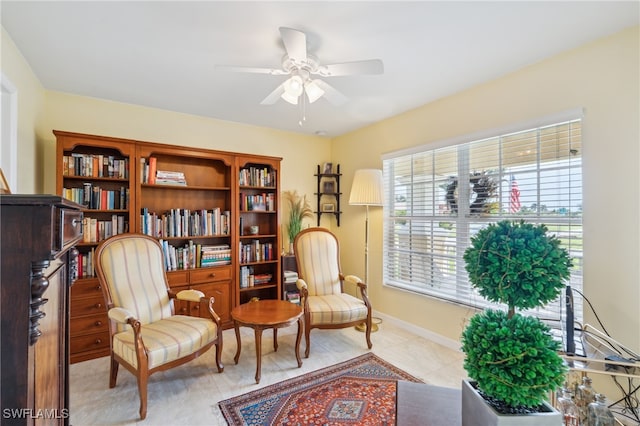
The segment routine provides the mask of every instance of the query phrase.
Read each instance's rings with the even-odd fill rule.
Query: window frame
[[[389,153],[382,155],[386,197],[383,212],[383,286],[403,290],[467,307],[483,309],[488,307],[503,308],[482,298],[470,285],[462,258],[465,249],[469,244],[471,232],[460,232],[458,227],[461,223],[464,227],[483,226],[505,219],[523,219],[534,224],[545,223],[551,230],[563,222],[580,230],[577,234],[581,242],[583,237],[582,229],[583,224],[581,208],[578,216],[556,217],[551,222],[549,216],[540,215],[539,194],[537,215],[502,214],[485,217],[469,214],[469,203],[464,204],[465,196],[460,204],[460,210],[454,220],[456,225],[455,258],[455,295],[450,297],[445,296],[442,291],[428,290],[428,285],[434,286],[433,278],[420,286],[400,281],[394,280],[388,269],[391,264],[392,238],[397,237],[398,231],[392,228],[395,222],[400,220],[398,214],[391,214],[391,210],[395,208],[396,184],[392,180],[395,175],[389,168],[393,161],[400,158],[428,153],[435,154],[447,149],[455,149],[460,155],[461,147],[467,147],[458,158],[457,177],[471,171],[469,160],[463,153],[471,151],[473,145],[489,139],[503,138],[512,134],[547,128],[571,122],[579,122],[581,131],[585,127],[582,109],[574,109],[527,122],[458,137],[449,140],[436,142]],[[559,321],[564,325],[563,293],[559,298],[544,308],[527,312],[553,322]],[[582,292],[583,272],[584,268],[582,262],[583,252],[581,244],[578,256],[570,250],[571,257],[580,264],[576,271],[572,271],[571,280],[568,284]],[[582,176],[584,172],[583,153],[584,141],[581,133],[580,138],[581,147],[578,164],[558,165],[558,170],[573,173],[578,167],[580,176],[579,192],[581,197],[583,191]],[[436,185],[432,183],[432,214],[423,216],[423,221],[450,220],[435,213]],[[540,174],[541,170],[552,171],[547,162],[538,161],[535,165],[535,170],[531,170],[531,162],[525,165],[530,169],[528,173],[536,173]],[[582,299],[574,300],[576,322],[582,322]],[[466,194],[470,187],[466,179],[457,179],[461,182],[457,193]],[[498,199],[501,204],[505,193],[504,185],[499,184]],[[419,217],[410,216],[405,219],[415,222]],[[409,256],[415,255],[413,249],[409,249],[405,255]],[[434,255],[432,250],[429,255],[433,264]],[[416,190],[413,184],[406,192]],[[415,172],[411,161],[411,177]],[[497,172],[502,176],[503,171],[501,167]],[[500,164],[504,161],[500,152]],[[538,189],[541,181],[538,175]],[[431,230],[433,236],[433,224]]]

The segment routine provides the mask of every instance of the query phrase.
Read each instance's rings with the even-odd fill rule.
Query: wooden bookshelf
[[[128,224],[125,232],[139,232],[154,236],[164,245],[167,262],[167,279],[172,290],[195,289],[215,298],[215,309],[226,327],[232,327],[231,308],[256,296],[262,299],[279,299],[281,295],[280,249],[281,245],[279,179],[281,158],[261,156],[59,131],[53,131],[57,138],[57,192],[63,196],[70,196],[91,185],[112,189],[124,187],[128,189],[127,205],[118,204],[105,209],[103,205],[89,204],[83,212],[89,218],[106,220],[114,215],[122,217]],[[71,291],[71,363],[109,354],[108,321],[98,280],[93,276],[90,261]],[[102,175],[74,176],[69,174],[69,158],[90,158],[92,166],[97,155],[126,160],[126,176]],[[175,306],[176,313],[201,316],[207,315],[197,303],[177,302]],[[98,234],[97,240],[79,243],[80,256],[89,259],[100,241],[111,234]],[[241,271],[250,269],[256,283],[252,288],[241,288]],[[247,246],[265,253],[250,259],[243,259],[240,249]],[[269,180],[244,181],[250,173],[268,173]],[[254,226],[259,230],[255,235],[248,233]],[[264,199],[264,205],[256,202]]]

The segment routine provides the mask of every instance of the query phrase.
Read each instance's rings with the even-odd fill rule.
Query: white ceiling
[[[581,1],[424,2],[332,2],[154,1],[109,2],[1,1],[1,22],[46,89],[308,134],[339,135],[504,75],[590,41],[639,24],[639,2]],[[259,103],[287,77],[261,74],[230,73],[214,69],[216,64],[279,68],[284,50],[278,29],[282,25],[307,32],[308,49],[324,64],[378,58],[384,62],[384,75],[332,77],[326,80],[350,99],[338,108],[322,99],[307,107],[305,124],[299,127],[300,109],[281,100],[270,107]]]

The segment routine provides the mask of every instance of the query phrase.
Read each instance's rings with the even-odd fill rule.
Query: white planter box
[[[561,414],[547,403],[543,404],[548,408],[549,412],[541,413],[535,413],[523,415],[504,415],[497,412],[489,405],[468,381],[462,380],[462,426],[558,426],[562,424],[562,419]]]

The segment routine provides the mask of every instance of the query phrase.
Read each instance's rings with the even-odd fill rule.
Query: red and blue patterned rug
[[[384,425],[395,425],[396,406],[396,385],[398,380],[417,382],[421,381],[371,353],[367,353],[356,358],[260,389],[219,402],[219,406],[229,425]]]

